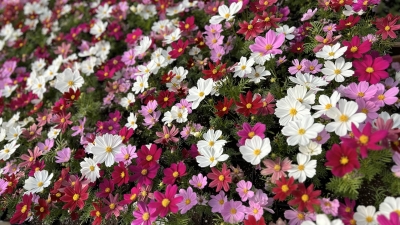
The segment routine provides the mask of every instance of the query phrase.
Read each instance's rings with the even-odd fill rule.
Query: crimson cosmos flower
[[[118,184],[116,185],[120,186],[129,182],[129,175],[127,170],[123,162],[119,162],[119,164],[115,166],[114,165],[114,170],[112,173],[113,183]]]
[[[147,168],[145,168],[141,166],[136,166],[132,165],[128,168],[134,173],[131,177],[130,175],[129,181],[131,182],[133,182],[137,181],[137,184],[138,186],[143,185],[152,185],[153,181],[153,180],[156,176],[159,168],[160,166],[157,164],[155,164]]]
[[[287,180],[285,176],[283,176],[278,180],[276,180],[277,187],[275,187],[271,190],[275,193],[275,196],[273,197],[275,200],[284,201],[293,191],[297,189],[298,185],[296,184],[294,184],[294,179],[295,178],[291,177],[288,179]]]
[[[205,76],[202,78],[205,79],[211,78],[215,81],[219,80],[225,75],[226,71],[226,63],[224,64],[220,64],[220,63],[218,60],[215,64],[215,65],[210,62],[208,62],[209,70],[202,70],[202,72]]]
[[[340,31],[345,29],[350,28],[357,24],[359,21],[361,17],[359,16],[354,17],[354,15],[352,15],[344,19],[343,19],[339,21],[339,25],[336,27],[337,31]]]
[[[252,39],[256,37],[261,33],[262,33],[264,29],[263,28],[262,23],[255,19],[253,19],[250,24],[247,21],[239,22],[240,29],[236,32],[239,34],[244,34],[245,36],[245,40],[247,40]]]
[[[67,93],[66,91],[63,95],[63,98],[68,101],[72,101],[71,102],[75,101],[79,99],[80,95],[81,94],[79,89],[78,88],[75,92],[71,87]]]
[[[352,127],[352,132],[354,136],[353,138],[340,138],[343,142],[343,144],[352,148],[357,148],[358,146],[360,150],[360,154],[362,158],[366,158],[367,156],[367,150],[380,150],[384,147],[376,144],[387,137],[388,131],[386,130],[380,130],[373,132],[371,123],[367,123],[364,127],[362,131],[360,131],[352,122],[351,129]]]
[[[178,42],[175,42],[171,43],[171,46],[173,50],[169,52],[170,57],[175,59],[177,58],[184,53],[185,50],[189,43],[187,39],[184,43],[181,38],[180,40],[179,38]]]
[[[244,223],[244,225],[266,225],[264,217],[261,217],[260,220],[257,221],[255,217],[255,216],[252,215],[248,215],[248,218],[243,221]]]
[[[371,48],[371,42],[367,41],[361,43],[361,39],[357,36],[354,36],[351,41],[343,41],[343,45],[348,47],[346,52],[345,54],[346,58],[358,58],[356,59],[362,58],[364,54],[368,52]]]
[[[194,24],[195,20],[195,17],[193,16],[189,16],[191,17],[186,18],[185,22],[181,21],[179,22],[179,26],[180,30],[182,30],[184,32],[188,32],[195,29],[196,27],[195,22]]]
[[[11,224],[15,224],[16,223],[20,224],[24,222],[30,212],[30,210],[32,202],[32,194],[26,195],[28,194],[25,194],[22,199],[22,202],[18,203],[20,204],[17,204],[15,212],[13,216],[10,221]]]
[[[214,167],[211,168],[212,172],[207,174],[207,177],[213,181],[209,184],[209,188],[216,187],[216,192],[218,192],[223,188],[225,192],[229,191],[229,183],[233,182],[230,174],[231,172],[228,168],[227,170],[227,165],[224,163],[223,162],[222,170],[220,171]]]
[[[229,99],[225,97],[224,96],[224,101],[218,101],[216,106],[215,104],[215,108],[217,111],[215,113],[217,116],[222,117],[230,112],[228,111],[233,103],[233,99]]]
[[[99,81],[102,81],[106,79],[110,79],[115,75],[113,74],[117,71],[116,70],[115,68],[110,68],[107,64],[104,68],[104,70],[98,70],[96,74],[96,77],[97,75]]]
[[[396,33],[393,31],[399,30],[400,28],[400,24],[396,24],[400,17],[398,16],[394,16],[391,14],[390,14],[383,18],[378,18],[374,23],[378,30],[376,34],[380,34],[382,35],[382,39],[385,40],[389,37],[394,39],[395,38],[397,37]]]
[[[237,107],[237,112],[247,117],[248,116],[251,114],[257,114],[259,108],[263,107],[263,104],[261,100],[261,96],[256,94],[254,99],[251,91],[248,91],[245,98],[241,93],[240,96],[240,102],[236,102]]]
[[[158,164],[157,162],[161,156],[162,150],[161,148],[157,148],[157,145],[153,144],[152,143],[149,149],[146,145],[142,145],[140,150],[137,151],[137,157],[138,155],[137,161],[136,159],[138,165],[140,165],[145,168],[147,168],[153,165]]]
[[[39,217],[40,220],[43,220],[46,216],[50,214],[49,208],[47,203],[45,199],[39,199],[38,205],[33,208],[37,211],[36,212],[35,215]]]
[[[101,225],[102,220],[101,211],[101,203],[95,203],[93,202],[92,204],[94,208],[95,209],[90,212],[90,216],[91,216],[95,218],[92,224],[93,225]]]
[[[353,171],[355,169],[356,169],[360,168],[360,164],[358,160],[358,155],[356,150],[348,145],[347,146],[344,142],[342,145],[335,144],[333,145],[331,150],[327,151],[326,156],[327,161],[324,166],[327,166],[332,167],[332,173],[333,175],[338,177],[342,177],[346,174]]]
[[[68,209],[72,212],[77,206],[81,209],[83,209],[85,202],[83,201],[87,200],[89,195],[87,191],[88,191],[89,185],[87,185],[83,187],[81,182],[78,179],[73,186],[66,187],[64,191],[64,196],[61,197],[60,200],[66,203],[63,207],[62,209]]]
[[[164,177],[162,181],[165,184],[174,184],[176,180],[177,179],[185,175],[186,175],[186,165],[182,162],[177,163],[179,164],[174,163],[170,165],[172,166],[169,168],[164,169]]]
[[[123,142],[123,143],[127,143],[132,135],[133,135],[134,131],[133,129],[129,128],[128,128],[125,126],[122,128],[121,129],[118,134],[120,134],[118,135],[122,137],[121,138]]]
[[[163,108],[169,107],[172,106],[175,101],[175,93],[167,90],[163,91],[161,91],[157,99],[157,103]]]
[[[150,208],[154,208],[156,209],[153,215],[158,215],[161,217],[165,217],[169,212],[176,213],[177,213],[179,209],[177,205],[178,204],[183,200],[183,196],[179,196],[175,197],[176,193],[177,193],[178,187],[177,185],[168,185],[166,188],[165,194],[161,193],[162,192],[156,191],[154,192],[154,196],[156,201],[148,204],[149,209]]]
[[[320,189],[315,191],[313,190],[314,186],[312,183],[307,189],[303,183],[300,183],[297,190],[293,191],[293,193],[294,199],[289,201],[288,204],[292,206],[297,205],[298,205],[298,210],[303,212],[305,208],[306,209],[311,213],[315,211],[313,206],[315,205],[319,205],[320,203],[319,199],[317,198],[321,193]]]
[[[382,57],[373,58],[371,55],[365,55],[362,61],[353,61],[353,66],[355,67],[355,71],[354,76],[357,76],[359,81],[366,81],[370,83],[371,84],[376,84],[382,79],[389,77],[388,73],[385,71],[389,66],[391,64]]]

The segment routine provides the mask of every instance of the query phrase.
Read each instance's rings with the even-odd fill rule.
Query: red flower
[[[358,128],[352,123],[351,127],[354,138],[341,138],[342,142],[343,140],[343,145],[348,146],[355,149],[355,148],[359,147],[360,151],[360,154],[362,158],[366,158],[367,156],[367,150],[379,150],[383,149],[383,146],[380,146],[376,144],[387,137],[388,131],[386,130],[381,130],[374,132],[372,131],[372,127],[371,123],[367,123],[364,127],[362,131],[358,130]]]
[[[160,193],[162,192],[156,191],[154,192],[154,196],[156,201],[148,204],[149,209],[150,208],[155,208],[156,210],[153,214],[158,215],[161,217],[165,217],[169,212],[176,213],[177,213],[179,208],[178,208],[177,204],[178,204],[183,200],[182,196],[175,197],[176,193],[177,193],[178,187],[177,185],[168,185],[166,189],[165,194]]]
[[[195,21],[195,17],[193,16],[186,18],[185,22],[181,21],[179,22],[179,26],[180,30],[182,30],[184,32],[188,32],[193,30],[196,29],[196,26],[194,22]]]
[[[123,143],[127,143],[132,135],[133,135],[134,131],[133,129],[129,128],[128,128],[124,126],[119,132],[119,137],[120,135],[123,141]]]
[[[52,109],[53,114],[54,113],[65,112],[65,110],[69,108],[72,104],[67,102],[64,98],[60,98],[57,102],[56,101]]]
[[[220,117],[224,117],[223,116],[229,113],[229,110],[233,102],[233,99],[229,99],[225,97],[224,96],[224,101],[218,101],[217,105],[215,105],[217,112],[214,113]]]
[[[160,167],[159,164],[155,164],[147,168],[145,168],[141,166],[134,166],[132,165],[128,168],[134,173],[131,177],[130,175],[129,181],[132,182],[137,181],[138,186],[145,185],[152,185],[153,181],[153,180],[156,176],[159,168]]]
[[[39,205],[35,206],[34,208],[36,211],[36,216],[38,216],[40,220],[43,220],[46,216],[50,214],[49,208],[47,203],[45,199],[39,199]]]
[[[175,93],[167,90],[163,91],[161,91],[157,99],[157,103],[163,108],[169,107],[172,106],[175,101]]]
[[[358,155],[356,150],[348,145],[344,144],[340,145],[336,144],[334,144],[331,150],[327,151],[326,156],[327,161],[324,166],[327,166],[332,167],[332,174],[338,177],[342,177],[346,174],[353,171],[355,169],[356,169],[360,168],[360,164],[358,160]]]
[[[246,21],[241,22],[243,23],[239,23],[240,29],[236,32],[239,34],[244,34],[245,36],[245,40],[247,40],[252,39],[256,37],[261,33],[262,33],[264,29],[263,28],[262,23],[255,19],[253,19],[250,24]]]
[[[92,204],[94,208],[95,209],[90,212],[90,216],[94,217],[95,218],[92,224],[93,225],[101,225],[102,220],[101,211],[101,203],[92,203]]]
[[[68,101],[73,101],[71,102],[78,100],[80,96],[80,91],[78,88],[75,92],[71,87],[68,92],[66,92],[63,94],[63,98]]]
[[[205,76],[202,78],[206,79],[211,78],[215,81],[219,80],[225,75],[226,71],[226,64],[222,64],[222,66],[218,60],[215,65],[210,62],[208,64],[210,69],[208,70],[203,70],[202,72]]]
[[[127,170],[125,167],[123,162],[118,162],[120,163],[116,166],[114,166],[114,170],[112,173],[113,182],[119,186],[123,185],[124,184],[128,183],[129,179],[129,175]]]
[[[165,184],[169,184],[173,185],[177,179],[185,175],[186,175],[186,166],[183,162],[179,162],[178,164],[173,163],[170,168],[168,168],[164,169],[164,177],[162,181]]]
[[[366,41],[362,43],[361,42],[360,38],[358,36],[354,36],[351,41],[352,42],[347,41],[343,41],[343,45],[348,47],[346,52],[345,54],[347,58],[358,58],[356,59],[362,58],[364,54],[368,52],[371,48],[371,42],[367,41]]]
[[[271,190],[275,193],[274,199],[277,200],[284,201],[293,191],[297,189],[298,185],[296,184],[294,184],[294,178],[292,177],[288,178],[290,179],[285,179],[287,178],[283,176],[278,180],[276,180],[277,187],[275,187]]]
[[[304,48],[304,43],[302,42],[298,42],[294,44],[293,44],[290,49],[291,52],[300,54],[301,53],[303,52]]]
[[[176,74],[171,71],[170,72],[163,75],[161,79],[162,79],[161,83],[164,84],[171,82],[172,78],[176,76]]]
[[[63,133],[67,129],[68,125],[72,124],[72,122],[73,121],[69,120],[71,116],[71,113],[68,113],[66,116],[64,112],[61,112],[58,114],[53,115],[52,122],[59,124],[54,128],[59,129],[61,129]]]
[[[99,81],[102,81],[106,79],[110,79],[115,75],[113,74],[117,71],[116,70],[115,68],[111,68],[111,70],[107,64],[104,68],[104,70],[98,70],[96,74],[96,77],[97,75]]]
[[[137,153],[138,158],[137,159],[137,164],[145,168],[147,168],[153,165],[158,164],[157,162],[160,158],[162,151],[162,149],[161,148],[157,148],[157,145],[151,143],[150,150],[147,146],[143,145],[142,144],[141,148]]]
[[[223,162],[222,171],[220,171],[214,167],[211,168],[212,172],[207,174],[207,177],[213,181],[209,184],[209,188],[216,187],[216,192],[218,192],[223,188],[225,192],[229,191],[229,183],[233,182],[232,181],[230,174],[231,170],[227,169],[227,165],[224,163]]]
[[[137,187],[133,187],[131,190],[131,193],[127,194],[124,194],[124,200],[121,201],[122,206],[123,205],[127,205],[130,204],[138,198],[139,193],[139,189]]]
[[[262,15],[256,15],[255,21],[256,20],[260,20],[261,22],[260,21],[261,26],[265,29],[270,29],[271,27],[276,28],[278,28],[278,25],[276,23],[280,21],[280,18],[276,18],[274,14],[272,12],[268,12],[264,11]]]
[[[26,195],[28,194],[25,194],[22,199],[22,202],[18,204],[17,204],[15,213],[14,214],[10,221],[11,224],[15,224],[16,223],[20,224],[24,222],[27,218],[27,217],[30,212],[30,210],[32,202],[32,194]]]
[[[171,46],[173,50],[169,52],[170,57],[175,59],[177,58],[184,53],[185,50],[189,43],[187,39],[184,43],[181,38],[178,40],[180,41],[171,43]]]
[[[269,92],[268,92],[267,96],[261,100],[263,104],[263,106],[259,109],[258,114],[263,115],[265,115],[274,114],[275,110],[274,111],[275,104],[272,104],[272,102],[275,102],[275,99],[273,95]]]
[[[388,73],[385,71],[389,66],[391,64],[382,57],[373,58],[371,55],[365,55],[362,61],[353,61],[353,66],[355,67],[355,71],[354,76],[357,76],[359,81],[366,81],[370,83],[371,84],[376,84],[382,79],[389,77]]]
[[[64,191],[64,196],[61,197],[60,200],[66,203],[63,207],[62,209],[68,209],[72,212],[77,206],[81,209],[83,209],[84,205],[84,201],[88,199],[88,195],[87,191],[89,187],[88,185],[87,185],[83,187],[80,181],[78,179],[73,186],[66,187]]]
[[[340,10],[340,8],[345,6],[346,5],[353,5],[353,1],[351,0],[331,0],[331,2],[330,7],[336,11],[336,12]]]
[[[298,189],[293,192],[294,199],[289,201],[288,204],[292,206],[297,205],[298,205],[298,209],[299,211],[303,211],[305,209],[312,213],[314,212],[314,208],[313,205],[318,205],[321,203],[320,202],[317,198],[321,193],[320,189],[315,191],[313,190],[314,186],[312,183],[307,189],[303,183],[298,184]]]
[[[134,44],[142,34],[142,30],[139,28],[138,28],[135,30],[131,32],[133,33],[129,33],[126,38],[125,41],[126,42],[129,44]]]
[[[250,215],[248,215],[248,219],[246,219],[242,222],[244,222],[244,225],[266,225],[264,218],[265,217],[261,217],[260,220],[257,221],[255,217],[256,216]]]
[[[360,16],[353,17],[355,16],[353,15],[350,16],[346,18],[347,19],[341,20],[340,19],[339,24],[336,28],[338,32],[339,31],[349,28],[350,28],[357,24],[359,22],[360,18]]]
[[[399,20],[399,16],[394,16],[391,14],[390,14],[383,18],[378,18],[374,23],[378,30],[376,34],[380,34],[382,35],[382,39],[385,40],[389,37],[393,38],[393,39],[397,37],[396,33],[394,31],[400,29],[400,24],[398,25],[396,25],[397,21]]]
[[[251,91],[248,91],[245,98],[241,93],[240,96],[240,102],[236,102],[237,107],[237,112],[244,115],[244,116],[248,116],[251,114],[257,114],[259,107],[260,109],[263,105],[262,101],[261,100],[261,96],[256,94],[254,99]]]

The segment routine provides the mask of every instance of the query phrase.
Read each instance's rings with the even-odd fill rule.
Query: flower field
[[[386,6],[379,0],[320,0],[316,1],[254,0],[205,1],[139,0],[124,1],[11,0],[0,2],[0,218],[14,224],[120,224],[143,225],[163,224],[326,225],[400,225],[400,102],[399,98],[400,64],[392,59],[392,49],[399,41],[400,15],[378,13]]]

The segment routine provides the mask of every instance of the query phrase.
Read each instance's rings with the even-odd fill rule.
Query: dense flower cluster
[[[116,223],[137,225],[164,224],[208,224],[212,221],[227,224],[323,224],[399,225],[400,199],[388,196],[400,196],[400,131],[399,96],[400,64],[393,61],[388,52],[398,38],[400,16],[390,14],[383,18],[372,16],[380,0],[318,0],[299,5],[298,1],[256,0],[230,1],[186,0],[182,1],[158,0],[123,1],[14,0],[0,2],[0,113],[0,210],[11,223],[30,221],[52,224],[56,220],[92,223],[96,225]],[[371,189],[374,196],[363,193],[361,187]],[[364,199],[374,199],[375,207]]]

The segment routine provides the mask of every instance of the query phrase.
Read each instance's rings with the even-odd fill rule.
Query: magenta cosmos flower
[[[266,126],[263,124],[258,122],[253,127],[248,123],[243,123],[243,129],[237,132],[237,135],[242,138],[239,140],[239,144],[242,145],[244,145],[246,140],[249,139],[253,138],[255,136],[260,136],[258,137],[263,138],[265,137],[264,133],[266,129]]]
[[[378,143],[379,142],[387,136],[388,132],[387,130],[379,130],[375,132],[373,132],[371,123],[367,123],[364,127],[362,131],[361,131],[352,123],[351,127],[354,137],[352,138],[341,138],[342,142],[343,140],[343,145],[355,148],[359,147],[360,151],[360,154],[362,158],[366,158],[367,156],[367,150],[379,150],[383,149],[383,146],[379,146]]]
[[[353,65],[355,68],[355,74],[353,75],[357,76],[359,81],[366,81],[370,83],[370,84],[374,84],[378,83],[381,79],[384,79],[388,77],[388,73],[385,71],[389,66],[391,64],[382,57],[378,57],[374,59],[371,55],[366,55],[363,59],[362,61],[355,61],[354,60]]]
[[[256,37],[255,40],[255,44],[250,45],[249,48],[250,48],[252,52],[258,52],[264,54],[262,55],[273,54],[281,54],[282,50],[279,49],[283,43],[285,39],[285,34],[281,33],[277,35],[271,28],[267,33],[266,32],[265,38],[260,36]]]
[[[137,206],[138,206],[136,210],[133,211],[133,215],[136,219],[133,220],[131,224],[132,225],[150,225],[157,219],[157,215],[154,215],[155,209],[153,208],[148,208],[145,202],[138,202]]]
[[[282,177],[286,177],[286,176],[285,172],[291,169],[291,161],[287,158],[285,158],[282,162],[280,157],[279,159],[279,157],[273,161],[269,159],[263,160],[263,164],[268,168],[261,170],[261,174],[265,176],[272,174],[271,181],[273,183],[274,183]]]
[[[154,213],[154,215],[158,215],[161,217],[165,217],[169,212],[176,213],[177,213],[179,209],[177,205],[178,204],[183,200],[183,196],[177,196],[175,197],[178,188],[177,185],[168,185],[164,194],[158,191],[154,192],[154,195],[156,202],[152,202],[148,204],[148,208],[152,208],[157,210]]]
[[[348,47],[346,52],[345,54],[346,58],[358,58],[356,59],[362,58],[364,54],[368,52],[371,48],[372,43],[368,41],[365,41],[361,43],[361,39],[357,36],[354,36],[351,41],[343,41],[343,45]]]

